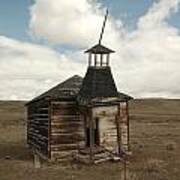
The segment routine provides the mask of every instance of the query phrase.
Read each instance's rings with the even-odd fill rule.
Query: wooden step
[[[111,160],[113,159],[110,157],[105,157],[107,158],[102,158],[95,160],[94,159],[94,164],[98,164],[104,162]]]

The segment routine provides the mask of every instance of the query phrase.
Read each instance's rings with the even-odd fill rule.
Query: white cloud
[[[86,47],[95,43],[97,43],[101,29],[104,13],[100,8],[100,4],[94,1],[84,0],[76,0],[66,1],[58,0],[54,1],[50,0],[36,0],[34,4],[31,8],[31,15],[30,28],[35,36],[44,38],[48,40],[53,43],[64,44],[70,44],[75,46]],[[106,38],[111,42],[114,38],[114,42],[119,39],[121,34],[120,29],[117,31],[114,23],[113,18],[109,21],[106,28],[107,34]],[[119,21],[117,26],[122,26],[121,22]]]
[[[1,84],[0,89],[0,99],[30,99],[48,89],[52,86],[67,78],[74,74],[82,72],[80,67],[83,65],[65,55],[61,55],[49,48],[42,46],[29,43],[25,43],[20,41],[11,39],[0,35],[0,58],[1,56],[0,65],[0,80]]]
[[[179,7],[179,0],[158,0],[158,1],[153,4],[153,5],[149,10],[146,15],[140,18],[138,25],[140,29],[142,29],[147,30],[161,27],[168,26],[167,22],[166,21],[172,14],[173,13],[177,12]],[[168,28],[170,28],[169,26]]]
[[[122,50],[124,58],[121,55],[121,51],[119,55],[124,59],[124,63],[132,69],[128,72],[123,72],[123,79],[122,83],[123,87],[137,96],[146,96],[176,97],[180,97],[180,56],[179,52],[180,42],[179,30],[173,27],[167,23],[167,19],[171,17],[172,13],[177,12],[179,6],[180,0],[159,0],[153,4],[153,5],[145,15],[139,19],[137,31],[136,29],[133,33],[128,34],[124,44],[125,44]]]
[[[111,16],[108,20],[108,22],[103,41],[105,45],[117,51],[113,54],[111,62],[114,76],[118,86],[119,90],[127,92],[136,97],[180,97],[180,52],[179,54],[180,42],[179,29],[175,28],[168,24],[167,19],[169,19],[173,13],[177,12],[180,0],[160,0],[155,2],[145,15],[140,18],[137,25],[137,29],[130,33],[123,27],[121,19],[115,19]],[[49,48],[6,38],[0,36],[0,54],[1,58],[0,65],[0,78],[3,85],[0,88],[0,98],[15,98],[21,99],[26,98],[30,98],[49,88],[53,85],[74,74],[82,74],[86,69],[82,62],[82,58],[86,61],[85,56],[82,56],[83,52],[77,50],[75,53],[69,52],[65,54],[61,54]],[[36,0],[34,4],[31,8],[31,15],[30,28],[35,37],[47,39],[50,43],[72,45],[78,48],[82,48],[93,45],[97,42],[102,24],[104,11],[96,1],[82,0],[63,1],[59,0],[54,1],[50,0]]]

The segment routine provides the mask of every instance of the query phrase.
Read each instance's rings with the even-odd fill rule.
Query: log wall
[[[79,112],[78,107],[75,101],[70,101],[62,102],[58,101],[60,102],[52,102],[51,105],[51,135],[50,139],[51,153],[51,157],[53,160],[57,160],[61,161],[66,160],[72,157],[72,152],[77,152],[80,147],[85,145],[84,121]]]
[[[27,110],[28,114],[27,119],[27,143],[31,149],[32,149],[45,156],[46,157],[48,157],[48,131],[49,115],[48,102],[46,101],[41,100],[28,105]]]

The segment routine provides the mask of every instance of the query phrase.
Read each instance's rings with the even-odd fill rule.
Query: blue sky
[[[31,4],[32,6],[33,0],[0,0],[1,5],[0,8],[0,34],[3,35],[21,40],[33,42],[33,41],[40,42],[31,37],[28,27],[30,15],[29,14],[29,8]],[[111,14],[116,18],[121,18],[125,26],[129,31],[133,31],[136,27],[136,24],[139,17],[144,15],[148,10],[155,0],[138,0],[134,1],[130,0],[97,0],[98,2],[102,4],[102,6],[110,8],[109,9]],[[175,27],[180,28],[180,12],[179,12],[175,14],[168,20],[170,24],[174,26]],[[64,49],[67,47],[59,47]]]
[[[12,37],[23,40],[29,40],[28,29],[29,11],[30,0],[0,0],[0,34]]]

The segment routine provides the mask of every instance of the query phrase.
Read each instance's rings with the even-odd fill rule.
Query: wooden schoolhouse
[[[88,66],[86,74],[84,78],[77,75],[73,76],[32,100],[26,104],[27,108],[27,144],[32,151],[42,158],[53,161],[68,161],[75,159],[84,162],[96,163],[108,160],[116,159],[129,151],[129,124],[128,101],[132,99],[131,97],[118,91],[112,75],[110,64],[110,56],[114,51],[102,45],[100,40],[99,43],[86,51],[84,52],[88,54]]]

